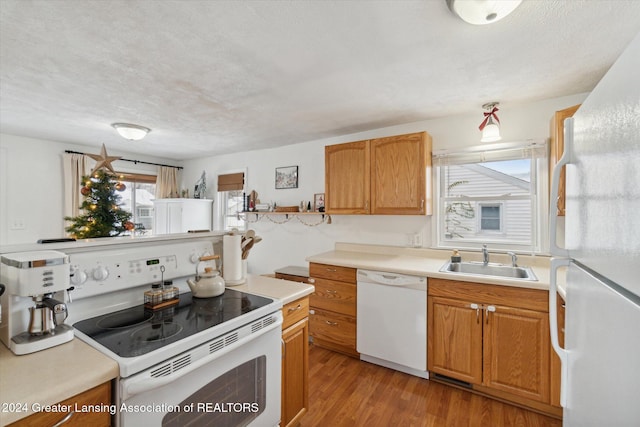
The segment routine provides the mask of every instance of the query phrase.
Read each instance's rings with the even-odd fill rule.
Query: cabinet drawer
[[[285,305],[282,310],[283,312],[283,321],[282,328],[283,330],[294,324],[299,321],[307,317],[309,313],[309,298],[305,297],[292,302]]]
[[[280,279],[303,283],[310,283],[308,277],[298,276],[276,272],[275,274],[275,278]]]
[[[348,283],[341,282],[323,279],[316,279],[314,284],[315,288],[315,292],[310,297],[310,305],[314,308],[318,308],[335,312],[346,315],[356,316],[356,285]]]
[[[356,352],[356,321],[355,317],[337,314],[320,310],[315,310],[309,315],[310,327],[310,334],[316,341],[316,339],[332,343],[349,350],[352,352]]]
[[[64,426],[84,426],[107,427],[111,426],[111,416],[108,411],[86,412],[74,412],[75,408],[81,408],[85,405],[92,406],[96,406],[103,405],[107,406],[111,404],[111,383],[107,382],[94,388],[79,394],[64,401],[60,402],[60,406],[71,409],[67,412],[40,412],[15,422],[9,427],[23,427],[56,425],[69,415],[68,421],[64,422]]]
[[[324,264],[310,263],[309,272],[310,277],[315,279],[320,278],[345,282],[356,284],[356,269],[348,267],[343,267]]]

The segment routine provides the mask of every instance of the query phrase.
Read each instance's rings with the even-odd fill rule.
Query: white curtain
[[[64,153],[63,158],[64,190],[64,216],[74,217],[80,215],[80,209],[83,199],[81,192],[82,184],[82,179],[87,173],[87,164],[88,160],[87,156],[80,154]]]
[[[177,181],[177,168],[171,167],[159,166],[156,181],[156,199],[179,197]]]

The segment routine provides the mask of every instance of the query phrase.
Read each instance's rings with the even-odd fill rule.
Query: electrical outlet
[[[11,222],[10,229],[11,230],[22,230],[26,229],[26,227],[23,219],[15,219]]]
[[[422,245],[422,237],[421,233],[415,233],[413,236],[413,246],[416,247],[421,247]]]

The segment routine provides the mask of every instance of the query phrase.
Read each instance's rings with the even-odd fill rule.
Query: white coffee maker
[[[68,313],[66,304],[57,298],[63,299],[70,285],[70,271],[69,258],[66,254],[56,251],[36,251],[4,254],[0,259],[0,282],[5,285],[5,291],[0,297],[1,307],[0,340],[16,355],[28,354],[68,342],[74,338],[73,327],[64,323]]]

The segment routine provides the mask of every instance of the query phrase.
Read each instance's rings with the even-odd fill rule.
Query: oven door
[[[193,426],[278,426],[280,418],[281,396],[281,314],[276,312],[278,321],[256,332],[251,332],[242,337],[237,337],[237,331],[203,344],[138,374],[120,380],[119,387],[117,424],[122,427],[157,426],[174,426],[178,427]],[[203,357],[200,352],[207,352]]]

